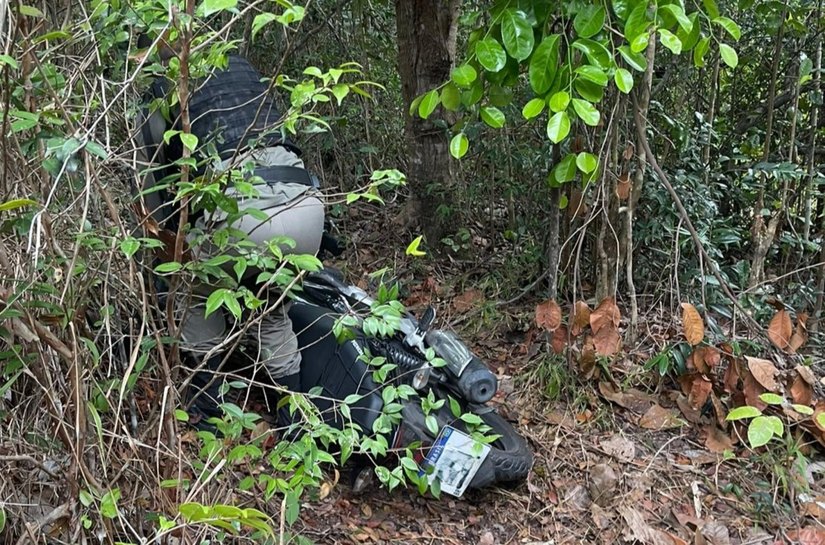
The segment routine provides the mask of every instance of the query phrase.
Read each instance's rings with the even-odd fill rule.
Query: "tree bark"
[[[455,60],[457,21],[460,3],[456,0],[396,0],[396,21],[399,52],[399,70],[405,107],[408,167],[407,174],[411,194],[407,212],[409,223],[418,223],[431,246],[435,247],[447,232],[447,221],[440,209],[450,195],[451,175],[451,158],[449,154],[448,134],[428,120],[422,119],[414,113],[410,115],[409,106],[415,98],[439,86],[448,79]]]
[[[818,116],[820,107],[821,91],[822,47],[822,36],[818,28],[816,41],[817,45],[815,63],[813,97],[817,98],[811,104],[809,146],[807,160],[807,175],[803,192],[803,237],[803,241],[809,242],[812,220],[812,202],[814,197],[812,189],[816,171],[816,150],[817,132],[819,120]],[[820,1],[817,10],[816,18],[818,22],[821,15],[821,0]]]

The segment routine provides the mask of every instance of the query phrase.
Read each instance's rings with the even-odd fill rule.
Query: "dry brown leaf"
[[[762,410],[768,405],[759,398],[759,396],[767,391],[757,379],[751,373],[747,372],[743,379],[743,386],[742,391],[746,404]]]
[[[771,392],[778,392],[779,388],[775,378],[779,372],[771,361],[763,359],[745,356],[747,362],[748,368],[758,383]]]
[[[616,329],[612,327],[602,327],[595,335],[593,339],[595,348],[598,355],[607,356],[611,356],[617,353],[621,347],[621,337]]]
[[[617,461],[625,463],[631,462],[635,457],[635,446],[633,442],[619,435],[615,435],[609,439],[600,442],[601,449],[610,456],[614,457]]]
[[[702,317],[693,305],[689,303],[680,303],[683,310],[683,319],[684,333],[688,343],[692,346],[698,345],[704,338],[704,323]]]
[[[695,348],[693,352],[689,357],[687,361],[689,365],[687,367],[695,369],[701,373],[710,373],[710,367],[706,364],[705,359],[705,353],[706,347],[699,346]]]
[[[596,353],[592,337],[588,335],[584,341],[579,362],[580,369],[583,376],[588,379],[592,377],[595,372],[596,366]]]
[[[688,399],[692,407],[696,409],[701,409],[707,401],[712,389],[712,383],[705,377],[701,375],[697,375],[692,381],[690,390],[688,394]]]
[[[768,332],[768,336],[772,343],[778,348],[786,351],[789,347],[790,339],[792,335],[792,325],[790,315],[784,310],[779,310],[774,316],[769,323]]]
[[[728,366],[725,372],[723,383],[725,392],[731,394],[739,390],[738,385],[741,377],[738,362],[733,359]]]
[[[797,373],[789,390],[791,398],[795,404],[808,405],[812,404],[814,391],[811,385],[807,383],[801,375]]]
[[[648,545],[674,545],[671,539],[663,532],[650,526],[645,520],[641,512],[628,505],[623,505],[619,508],[619,512],[627,525],[625,541],[630,542],[636,541]]]
[[[581,189],[573,187],[570,192],[568,205],[566,209],[568,217],[572,219],[572,218],[584,216],[588,213],[589,209],[587,204],[584,200],[584,195]]]
[[[702,415],[701,411],[691,406],[690,402],[688,400],[687,396],[680,394],[676,399],[676,403],[683,416],[690,422],[694,424],[701,423]]]
[[[587,303],[583,301],[578,301],[573,305],[572,315],[570,320],[571,326],[571,334],[575,337],[579,336],[588,325],[589,327],[591,311]]]
[[[629,161],[633,156],[635,152],[635,147],[633,143],[628,143],[624,151],[623,152],[623,158],[625,161]]]
[[[808,336],[807,325],[808,315],[805,313],[800,313],[797,317],[797,324],[789,342],[789,350],[794,353],[804,346],[808,341]]]
[[[731,545],[730,537],[728,529],[722,522],[707,519],[701,529],[702,535],[709,540],[712,545]]]
[[[623,173],[620,177],[617,183],[616,190],[617,197],[621,200],[628,200],[631,190],[631,186],[630,177],[629,173]]]
[[[477,545],[495,545],[496,541],[494,536],[492,532],[488,531],[481,535]]]
[[[592,331],[596,334],[604,327],[610,325],[614,328],[618,328],[621,318],[621,314],[617,306],[614,298],[610,297],[604,299],[594,311],[590,315],[589,320]]]
[[[568,331],[566,327],[562,325],[553,332],[553,336],[551,340],[551,346],[555,354],[559,354],[563,353],[567,345],[568,339]]]
[[[798,365],[795,369],[797,372],[809,385],[814,386],[817,381],[816,377],[810,367],[803,365]]]
[[[484,295],[479,289],[470,289],[455,297],[452,302],[454,308],[456,312],[463,313],[478,307],[481,302],[484,301]]]
[[[705,347],[704,354],[704,360],[707,365],[711,370],[717,366],[721,363],[721,353],[717,348],[713,347]]]
[[[825,545],[825,530],[814,526],[810,526],[799,530],[793,530],[787,533],[787,537],[792,540],[798,545]]]
[[[733,449],[733,443],[730,438],[730,436],[716,426],[714,425],[710,425],[705,428],[706,436],[705,445],[711,452],[718,453],[724,453],[725,451]]]
[[[719,426],[726,427],[727,423],[726,419],[728,414],[726,409],[719,398],[715,392],[711,391],[710,397]]]
[[[609,464],[601,463],[594,466],[590,471],[589,490],[592,500],[598,505],[604,507],[614,500],[614,492],[619,482],[619,476]]]
[[[544,328],[548,331],[555,331],[561,324],[562,314],[560,306],[553,300],[549,300],[536,306],[535,317],[537,325]]]
[[[599,391],[604,398],[615,403],[620,406],[631,410],[638,413],[643,413],[648,410],[655,401],[654,397],[635,389],[630,389],[625,392],[617,391],[611,383],[605,382],[599,382]]]
[[[639,426],[646,429],[656,430],[660,430],[680,427],[683,423],[678,417],[674,410],[666,409],[655,403],[654,403],[640,419]]]

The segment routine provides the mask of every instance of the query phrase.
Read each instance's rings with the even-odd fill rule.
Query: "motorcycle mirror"
[[[434,322],[436,315],[434,307],[430,306],[425,310],[423,315],[419,321],[418,327],[421,332],[426,332]]]
[[[412,385],[415,390],[422,390],[428,385],[430,376],[430,368],[426,367],[423,367],[418,370],[414,376],[412,381]]]

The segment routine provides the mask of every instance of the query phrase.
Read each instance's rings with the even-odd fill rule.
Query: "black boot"
[[[290,393],[301,392],[301,382],[300,373],[286,376],[274,380],[278,386],[285,388],[289,392],[284,392],[279,395],[275,405],[270,405],[271,409],[279,406],[282,401],[285,403],[276,410],[277,418],[277,424],[279,428],[290,428],[292,425],[300,422],[300,416],[297,412],[295,415],[290,414],[289,402],[284,400]],[[292,436],[292,429],[287,429],[283,436]]]

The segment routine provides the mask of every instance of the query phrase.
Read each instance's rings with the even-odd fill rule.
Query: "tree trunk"
[[[717,54],[714,66],[710,88],[711,95],[707,115],[705,120],[708,128],[707,139],[703,152],[703,161],[704,169],[703,180],[705,185],[708,186],[711,171],[710,162],[714,131],[713,129],[716,111],[716,104],[718,99],[719,89],[719,76],[721,56]]]
[[[547,281],[548,287],[548,298],[553,300],[557,299],[558,293],[558,276],[560,257],[560,222],[561,212],[559,207],[562,191],[561,187],[555,187],[550,189],[550,193],[547,230],[548,236],[546,250],[546,262],[548,269]],[[558,164],[561,159],[561,147],[558,145],[554,145],[552,155],[552,165]]]
[[[451,184],[451,158],[449,154],[448,134],[431,122],[409,112],[409,106],[415,98],[437,87],[448,80],[455,60],[457,20],[460,5],[458,0],[396,0],[396,19],[399,54],[399,70],[405,107],[408,164],[407,173],[411,194],[407,212],[409,223],[418,223],[432,248],[435,248],[446,233],[448,222],[440,209],[451,193],[448,188]]]
[[[619,200],[616,192],[617,186],[616,181],[621,174],[621,167],[619,159],[619,133],[617,124],[612,122],[607,137],[606,162],[602,172],[602,198],[603,206],[600,216],[600,228],[596,244],[599,267],[596,288],[596,300],[600,301],[607,297],[614,297],[617,293],[620,255],[620,234],[622,229],[619,214]],[[616,93],[610,110],[616,119],[620,119],[623,114],[623,97]]]
[[[817,97],[816,101],[812,102],[810,118],[810,128],[809,147],[807,161],[807,174],[802,196],[804,213],[803,236],[804,241],[809,242],[812,221],[813,181],[816,174],[816,139],[819,119],[818,118],[820,105],[818,100],[821,95],[822,42],[821,32],[817,32],[817,45],[814,74],[814,85],[811,97]],[[818,22],[821,15],[821,0],[820,0],[816,18]]]

